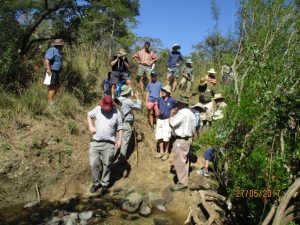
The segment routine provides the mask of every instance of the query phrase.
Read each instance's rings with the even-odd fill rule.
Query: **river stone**
[[[88,212],[83,212],[79,214],[79,219],[82,220],[88,220],[92,218],[93,214],[93,212],[91,211],[86,211]]]
[[[144,216],[147,216],[151,214],[151,209],[147,204],[143,204],[140,209],[140,214]]]
[[[137,211],[139,207],[140,206],[143,199],[143,196],[140,194],[136,192],[133,192],[128,195],[122,205],[122,209],[126,211],[131,212],[131,213]]]
[[[163,198],[161,193],[157,192],[149,192],[148,195],[149,202],[149,206],[152,208],[153,207],[158,207],[156,206],[160,205],[164,206],[166,202],[167,201]]]
[[[78,213],[74,212],[76,213],[70,213],[69,218],[75,220],[79,219],[78,218]]]
[[[67,221],[66,225],[76,225],[76,223],[77,225],[76,220],[69,218]]]

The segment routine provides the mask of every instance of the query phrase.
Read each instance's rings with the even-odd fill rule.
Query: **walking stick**
[[[138,143],[136,129],[135,125],[133,125],[134,133],[134,137],[136,152],[136,164],[138,168]]]

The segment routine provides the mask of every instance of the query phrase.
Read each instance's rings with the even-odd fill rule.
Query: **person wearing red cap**
[[[110,166],[112,163],[115,151],[115,147],[120,148],[122,144],[122,132],[123,128],[122,121],[122,117],[120,113],[115,106],[115,102],[113,100],[111,96],[104,96],[99,105],[89,112],[88,111],[87,117],[89,130],[93,133],[93,137],[90,144],[89,155],[92,176],[93,180],[93,184],[89,191],[92,193],[96,192],[102,186],[101,194],[105,194],[108,190],[108,187],[110,179]],[[118,133],[118,139],[116,137]]]

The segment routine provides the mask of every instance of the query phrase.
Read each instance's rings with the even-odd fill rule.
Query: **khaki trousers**
[[[173,150],[173,162],[176,173],[178,180],[178,185],[187,186],[188,184],[189,161],[189,158],[188,158],[190,146],[192,142],[192,138],[187,138],[189,139],[178,139],[174,142],[172,152]]]

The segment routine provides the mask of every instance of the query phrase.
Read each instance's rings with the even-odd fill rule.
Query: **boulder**
[[[87,212],[83,212],[79,214],[79,219],[81,220],[85,220],[86,221],[92,218],[93,214],[93,212],[91,211],[85,211]]]
[[[137,211],[141,204],[143,199],[143,196],[140,194],[136,192],[133,192],[128,195],[122,205],[122,209],[131,213]]]

